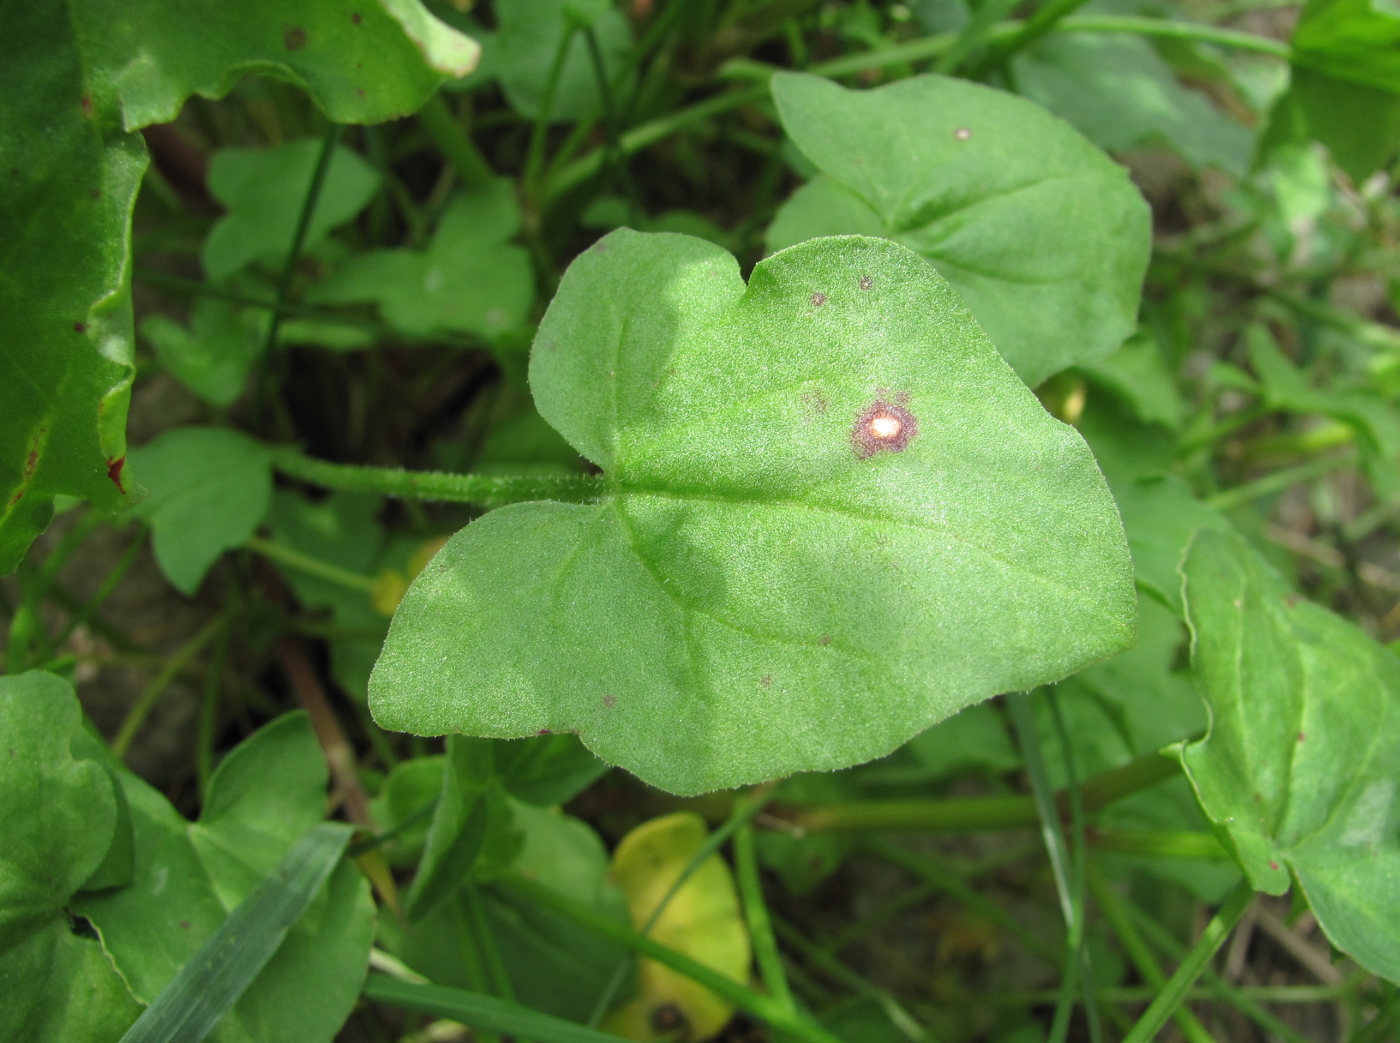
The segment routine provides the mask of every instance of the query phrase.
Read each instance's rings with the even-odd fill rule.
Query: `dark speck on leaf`
[[[73,323],[73,330],[78,333],[82,333],[86,332],[87,327],[85,323],[79,321]]]
[[[761,686],[766,689],[771,687],[771,675],[763,675],[760,680]]]
[[[351,19],[353,24],[357,25],[361,24],[362,20],[362,15],[358,12],[353,12],[351,15]]]
[[[610,709],[615,707],[617,703],[617,699],[615,695],[609,694],[605,694],[602,701],[605,707]]]
[[[811,295],[810,301],[813,307],[820,307],[825,304],[828,298],[823,292],[816,292]]]
[[[1269,863],[1270,868],[1276,871],[1280,868],[1276,861],[1271,860]]]
[[[307,44],[307,35],[304,29],[297,27],[287,31],[284,36],[284,44],[287,50],[295,51],[303,49]]]
[[[183,919],[179,922],[179,926],[181,930],[190,930],[190,923],[187,919]]]
[[[959,127],[954,132],[955,141],[963,142],[969,140],[972,132],[968,127]]]
[[[85,115],[90,116],[93,114],[93,106],[91,96],[87,94],[81,95],[80,104]]]
[[[820,638],[818,643],[822,646],[827,646],[831,644],[832,639],[830,635],[824,635]]]
[[[1297,741],[1301,743],[1306,740],[1306,735],[1304,731],[1299,731],[1297,737]]]
[[[546,728],[542,728],[537,731],[536,736],[547,736],[552,734],[551,730]]]
[[[883,394],[858,415],[850,434],[853,451],[862,461],[880,452],[902,452],[918,433],[917,419],[906,407],[908,400],[907,394],[896,395],[891,402]]]
[[[861,277],[859,281],[859,288],[864,291],[872,288],[873,284],[873,278],[867,275]]]
[[[656,1007],[652,1010],[649,1018],[652,1029],[659,1033],[670,1033],[687,1025],[687,1019],[679,1007],[672,1003],[666,1003]]]

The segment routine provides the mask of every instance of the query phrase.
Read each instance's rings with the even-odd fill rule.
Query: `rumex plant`
[[[1075,4],[613,3],[598,0],[499,0],[485,8],[414,0],[226,6],[0,5],[0,573],[7,634],[0,704],[0,1037],[42,1040],[330,1040],[349,1022],[377,1038],[923,1040],[1388,1038],[1400,1021],[1400,696],[1394,506],[1400,483],[1396,162],[1400,144],[1400,17],[1378,1],[1314,0],[1286,13],[1236,4],[1075,15]]]

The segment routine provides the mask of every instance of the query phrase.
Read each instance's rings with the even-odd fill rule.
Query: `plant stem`
[[[796,1015],[796,1007],[782,965],[766,904],[764,900],[755,847],[754,833],[752,823],[747,823],[735,833],[733,842],[736,876],[751,940],[762,980],[770,995],[790,1012]]]
[[[375,579],[314,558],[288,546],[258,537],[252,537],[245,542],[245,547],[271,560],[304,573],[349,589],[373,594],[378,586]]]
[[[823,805],[783,805],[770,811],[800,829],[814,831],[858,832],[873,831],[953,832],[1035,826],[1040,821],[1033,797],[1022,795],[926,800],[861,801]],[[1085,781],[1080,791],[1085,813],[1097,811],[1116,800],[1176,776],[1180,770],[1178,762],[1155,751]],[[1055,799],[1062,816],[1068,809],[1068,796],[1062,792]]]
[[[1124,903],[1095,867],[1091,866],[1088,873],[1088,883],[1094,894],[1097,906],[1102,912],[1120,941],[1126,954],[1138,973],[1147,984],[1158,990],[1164,987],[1167,979],[1146,941],[1137,930]],[[1212,1043],[1212,1037],[1190,1010],[1183,1006],[1174,1011],[1175,1020],[1189,1043]]]
[[[1228,510],[1256,499],[1282,491],[1296,484],[1316,478],[1356,463],[1354,454],[1345,452],[1315,459],[1296,466],[1266,474],[1255,480],[1223,491],[1207,498],[1205,503],[1218,510]]]
[[[1247,879],[1241,879],[1163,988],[1125,1038],[1123,1043],[1148,1043],[1155,1038],[1172,1013],[1185,999],[1189,989],[1206,969],[1207,965],[1254,899],[1254,889]]]
[[[327,130],[295,227],[292,241],[278,285],[275,301],[276,306],[272,311],[260,358],[258,383],[260,392],[276,345],[281,319],[302,254],[310,224],[334,154],[343,130],[343,125],[333,123]],[[260,393],[254,399],[255,407],[262,397]]]
[[[489,507],[534,500],[550,499],[573,503],[597,502],[606,490],[602,476],[577,474],[529,476],[504,476],[439,472],[418,472],[401,469],[333,463],[309,457],[292,448],[274,448],[271,455],[274,468],[285,475],[325,488],[348,492],[364,492],[417,501],[461,503]]]
[[[683,953],[661,944],[572,898],[531,880],[515,876],[503,878],[491,886],[513,894],[535,906],[551,909],[606,939],[625,946],[678,972],[767,1023],[781,1035],[808,1043],[843,1043],[822,1029],[789,1011],[773,998],[753,990]]]
[[[119,760],[123,758],[140,727],[159,698],[174,679],[217,634],[228,621],[223,615],[210,620],[170,657],[161,671],[140,694],[125,718],[109,747]]]
[[[1191,22],[1136,16],[1104,15],[1087,15],[1067,18],[1058,25],[1059,31],[1074,33],[1086,32],[1113,33],[1169,38],[1216,45],[1265,55],[1289,62],[1292,52],[1287,43],[1257,34]]]
[[[468,188],[480,188],[489,185],[495,177],[494,171],[449,108],[440,92],[433,95],[418,113],[416,118],[426,134],[437,147]]]

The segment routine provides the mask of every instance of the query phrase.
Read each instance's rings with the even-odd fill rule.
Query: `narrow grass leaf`
[[[321,823],[299,838],[273,873],[266,877],[250,896],[235,909],[122,1038],[122,1043],[196,1043],[207,1035],[244,992],[279,947],[288,930],[303,913],[339,861],[353,830],[341,823]]]

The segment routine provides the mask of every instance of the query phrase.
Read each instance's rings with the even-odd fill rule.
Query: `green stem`
[[[371,973],[362,990],[366,999],[465,1024],[480,1032],[496,1032],[522,1038],[526,1036],[555,1043],[625,1043],[621,1037],[580,1026],[572,1022],[535,1011],[525,1006],[495,997],[444,986],[399,980],[382,973]]]
[[[363,492],[417,501],[462,503],[490,507],[533,500],[550,499],[574,503],[595,502],[605,493],[605,483],[601,476],[574,474],[530,476],[504,476],[439,472],[418,472],[401,469],[333,463],[309,457],[292,448],[274,448],[271,455],[274,468],[285,475],[320,487],[347,492]]]
[[[1021,28],[998,45],[991,48],[987,56],[976,66],[979,74],[993,67],[1004,63],[1017,53],[1030,47],[1052,31],[1070,15],[1084,4],[1087,0],[1049,0],[1025,21]]]
[[[1088,883],[1093,892],[1098,907],[1119,939],[1128,958],[1144,981],[1158,991],[1164,987],[1167,979],[1146,941],[1137,930],[1123,901],[1092,865],[1088,873]],[[1213,1038],[1191,1011],[1183,1006],[1174,1013],[1175,1020],[1189,1043],[1213,1043]]]
[[[1093,844],[1096,850],[1153,857],[1219,861],[1229,857],[1213,833],[1202,831],[1165,831],[1099,827],[1092,830]]]
[[[799,828],[811,831],[856,832],[958,832],[1035,826],[1040,820],[1033,798],[1022,795],[932,800],[859,801],[826,805],[785,805],[771,809],[773,813]],[[1085,812],[1090,814],[1117,800],[1176,776],[1181,769],[1174,759],[1152,752],[1086,781],[1079,789]],[[1055,800],[1062,814],[1068,810],[1068,796],[1061,792]]]
[[[496,176],[482,154],[454,116],[439,92],[433,95],[418,113],[416,118],[426,134],[461,178],[464,185],[470,188],[481,188],[490,185]]]
[[[796,1008],[783,968],[763,894],[755,847],[754,832],[751,824],[746,824],[735,833],[733,844],[736,875],[748,928],[760,974],[769,994],[791,1013],[796,1014]]]
[[[333,123],[327,130],[296,224],[291,245],[280,278],[270,322],[261,353],[260,380],[266,373],[267,367],[275,349],[282,316],[302,254],[310,224],[333,157],[343,130],[343,125]]]
[[[492,885],[537,906],[550,909],[572,920],[603,938],[628,947],[640,954],[674,970],[770,1025],[778,1034],[807,1043],[843,1043],[824,1030],[791,1012],[775,999],[751,989],[687,955],[657,942],[583,903],[536,882],[519,877],[507,877]]]
[[[1163,988],[1125,1038],[1123,1043],[1149,1043],[1154,1040],[1170,1016],[1185,999],[1187,993],[1253,901],[1256,893],[1247,879],[1241,879]]]
[[[1308,481],[1354,464],[1355,458],[1353,453],[1339,453],[1305,462],[1299,465],[1270,473],[1255,480],[1208,497],[1205,503],[1218,510],[1228,510],[1254,500],[1280,492],[1296,484]]]
[[[1026,765],[1041,830],[1066,928],[1065,956],[1052,1024],[1048,1037],[1049,1043],[1065,1043],[1074,1006],[1074,996],[1080,984],[1080,952],[1084,937],[1082,895],[1077,892],[1070,855],[1061,832],[1060,816],[1050,784],[1031,705],[1031,694],[1008,695],[1006,705]],[[1071,778],[1071,797],[1076,788]]]
[[[252,537],[243,544],[249,549],[269,559],[306,574],[352,590],[373,594],[378,586],[375,579],[317,559],[285,545],[257,537]]]
[[[110,746],[117,759],[123,758],[140,727],[159,698],[175,678],[219,632],[227,622],[223,615],[210,620],[170,657],[161,671],[141,693],[123,721]]]
[[[548,69],[529,143],[523,173],[523,179],[527,193],[533,201],[536,197],[539,177],[544,161],[544,151],[549,125],[549,118],[562,69],[571,43],[578,27],[570,20],[569,26],[561,37]]]
[[[1214,45],[1261,54],[1287,61],[1293,56],[1287,43],[1257,34],[1191,22],[1134,16],[1102,15],[1088,15],[1068,18],[1059,24],[1059,31],[1073,33],[1088,32],[1125,34],[1183,40]]]

